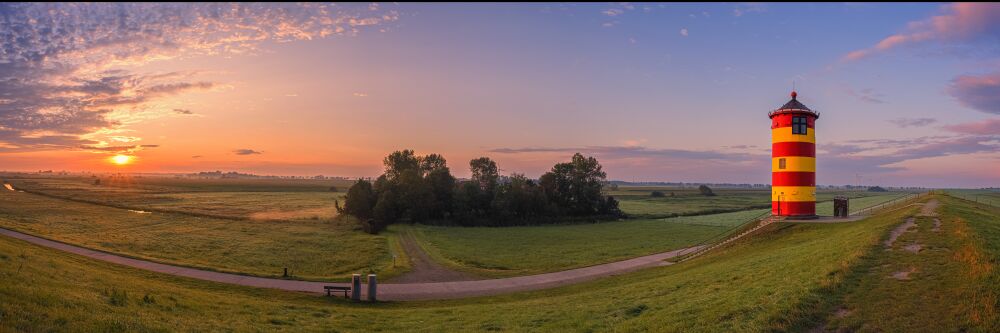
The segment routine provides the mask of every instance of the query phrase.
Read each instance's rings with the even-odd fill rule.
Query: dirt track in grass
[[[453,270],[442,265],[434,261],[419,245],[412,234],[406,233],[400,237],[401,244],[411,262],[411,271],[395,278],[390,281],[394,283],[417,283],[458,281],[477,280],[481,279],[472,274]]]

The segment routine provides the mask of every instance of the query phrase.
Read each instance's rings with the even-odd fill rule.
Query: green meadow
[[[174,213],[144,212],[52,198],[33,194],[0,190],[0,227],[99,250],[161,262],[228,272],[262,276],[281,276],[286,266],[295,277],[305,279],[340,279],[362,270],[374,269],[391,276],[394,272],[391,266],[391,234],[369,235],[357,230],[353,223],[334,221],[260,221],[213,218]]]
[[[692,261],[550,290],[453,301],[351,304],[340,299],[303,294],[231,286],[173,277],[107,264],[38,247],[7,238],[0,238],[0,274],[7,283],[0,284],[0,325],[4,330],[25,331],[262,331],[750,331],[804,331],[826,327],[856,327],[860,331],[902,331],[916,327],[939,328],[943,331],[995,331],[998,326],[996,312],[997,270],[983,270],[985,263],[997,261],[1000,245],[996,224],[1000,212],[974,208],[971,203],[935,196],[943,202],[941,218],[947,221],[961,219],[968,224],[964,237],[947,226],[941,237],[955,237],[944,242],[967,249],[968,255],[941,257],[946,272],[977,272],[956,277],[932,274],[918,275],[927,282],[903,283],[880,295],[904,292],[926,298],[959,300],[973,290],[979,302],[926,302],[920,315],[894,317],[910,311],[892,306],[860,306],[851,295],[865,296],[880,284],[855,283],[870,277],[866,267],[879,267],[887,231],[918,211],[918,207],[899,208],[856,223],[778,225],[761,234]],[[875,326],[850,326],[853,315],[890,319]],[[962,288],[921,288],[941,283]],[[838,315],[841,305],[848,307],[847,315]],[[830,317],[841,316],[842,321],[828,321]],[[934,264],[924,270],[938,270]]]
[[[657,219],[624,220],[604,223],[487,228],[463,228],[428,226],[392,226],[391,230],[414,233],[428,252],[438,260],[455,268],[486,276],[513,276],[562,270],[621,260],[688,247],[725,232],[738,225],[766,213],[766,208],[730,213]]]
[[[635,218],[655,218],[672,217],[680,215],[701,215],[755,209],[769,208],[771,204],[771,197],[769,189],[714,189],[715,196],[705,196],[700,193],[697,188],[679,187],[635,186],[621,186],[616,190],[607,192],[620,201],[620,206],[624,212]],[[895,196],[901,194],[896,192],[891,193],[858,191],[834,190],[817,190],[817,215],[832,215],[832,201],[835,196],[845,196],[852,200],[852,207],[866,207],[874,203],[880,202],[888,195]],[[650,195],[654,190],[663,193],[664,197],[654,197]],[[882,197],[882,199],[875,199],[869,197]]]
[[[258,276],[281,276],[287,266],[296,279],[341,280],[353,273],[372,270],[387,279],[405,272],[406,265],[393,262],[392,256],[403,257],[395,238],[400,233],[412,234],[430,256],[447,267],[484,277],[505,277],[549,272],[594,265],[689,247],[715,237],[766,213],[769,209],[746,209],[733,212],[664,218],[635,218],[598,223],[492,228],[470,228],[396,224],[379,236],[361,232],[352,220],[334,217],[333,201],[341,198],[343,191],[329,192],[330,186],[346,187],[346,181],[267,179],[198,179],[155,177],[136,177],[106,180],[95,186],[89,177],[8,177],[8,181],[26,192],[0,191],[0,227],[113,253],[167,263]],[[687,200],[693,210],[712,201],[738,203],[751,193],[759,196],[761,191],[721,190],[716,197],[706,197],[688,190],[682,194],[657,200]],[[902,193],[874,194],[858,192],[862,197],[852,199],[853,207],[872,205],[898,198]],[[832,201],[818,203],[819,211],[832,211]],[[618,191],[637,191],[625,186]]]
[[[209,217],[263,220],[329,220],[336,216],[334,201],[343,201],[344,193],[352,182],[341,180],[273,179],[200,179],[165,177],[129,177],[125,178],[107,177],[11,177],[8,181],[17,189],[58,198],[128,209],[159,212],[178,213]],[[331,187],[337,188],[336,192],[330,191]],[[94,185],[99,178],[100,184]]]

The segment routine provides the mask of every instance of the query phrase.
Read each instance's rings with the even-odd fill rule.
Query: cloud
[[[251,155],[262,154],[263,152],[250,149],[235,149],[237,150],[233,150],[233,153],[237,155]]]
[[[356,97],[367,97],[368,95],[369,94],[358,92],[354,92],[352,95]]]
[[[727,152],[707,150],[657,149],[640,146],[587,146],[562,148],[556,147],[497,148],[489,152],[506,155],[500,159],[512,169],[545,169],[551,166],[550,161],[562,160],[577,152],[598,158],[607,170],[622,174],[627,174],[633,179],[699,181],[720,181],[745,183],[758,181],[763,181],[770,164],[770,154],[765,152]],[[533,165],[518,165],[518,163],[528,163]],[[609,174],[615,180],[616,174]]]
[[[889,120],[889,122],[901,128],[914,127],[923,127],[931,124],[936,122],[937,120],[933,118],[898,118]]]
[[[943,126],[942,128],[949,131],[962,134],[983,135],[987,135],[1000,136],[1000,119],[986,119],[981,121]]]
[[[110,141],[121,142],[125,143],[139,141],[141,140],[141,138],[132,136],[107,136],[106,138],[110,140]]]
[[[770,150],[748,145],[724,146],[729,151],[705,150],[659,149],[637,146],[534,147],[520,148],[496,148],[488,152],[510,155],[506,160],[517,160],[513,157],[522,154],[556,155],[560,158],[577,152],[596,157],[611,170],[653,179],[730,181],[742,183],[765,182],[770,169]],[[997,124],[988,121],[988,124],[968,124],[955,130],[968,130],[962,135],[927,136],[903,139],[868,139],[837,142],[820,142],[817,146],[819,176],[825,179],[836,179],[846,184],[859,172],[867,177],[882,176],[888,177],[907,170],[905,162],[956,155],[995,153],[1000,149],[1000,135],[995,134]],[[539,161],[535,155],[523,160]]]
[[[129,146],[81,146],[80,148],[84,150],[91,151],[112,153],[119,154],[131,154],[145,149],[146,148],[156,148],[160,145],[131,145]]]
[[[498,148],[490,150],[490,152],[508,154],[535,153],[556,153],[571,154],[577,152],[602,156],[609,158],[630,158],[645,157],[691,159],[728,161],[744,161],[751,157],[752,154],[709,151],[686,150],[680,149],[655,149],[634,145],[627,146],[593,146],[570,148],[556,148],[538,147],[516,148]]]
[[[204,157],[201,155],[195,155],[190,157],[193,159],[196,159]]]
[[[132,123],[171,114],[171,109],[160,106],[162,98],[192,91],[216,89],[226,85],[197,79],[198,72],[153,73],[137,70],[152,62],[196,56],[229,56],[257,53],[263,43],[314,39],[340,35],[356,35],[368,27],[382,26],[398,20],[398,12],[377,8],[373,10],[366,5],[308,3],[304,4],[212,3],[185,4],[167,3],[0,3],[0,145],[7,150],[32,150],[75,149],[100,143],[98,135],[115,132]]]
[[[886,103],[883,99],[883,94],[875,92],[873,89],[868,88],[857,91],[847,87],[847,93],[851,96],[856,98],[864,102],[875,104],[882,104]]]
[[[837,143],[822,143],[817,145],[819,168],[837,173],[840,179],[848,179],[851,173],[863,173],[868,175],[883,174],[903,170],[900,163],[913,160],[957,155],[983,153],[995,153],[999,148],[990,142],[998,140],[1000,136],[992,135],[959,135],[957,136],[929,136],[906,139],[851,140]]]
[[[746,14],[751,13],[757,13],[766,12],[766,5],[761,3],[743,3],[737,5],[733,10],[733,16],[740,17]]]
[[[687,28],[682,28],[679,32],[680,35],[683,36],[687,37],[689,35],[688,30]]]
[[[948,89],[948,93],[955,98],[964,106],[987,113],[996,114],[1000,114],[1000,72],[980,76],[964,75],[955,78]]]
[[[173,112],[177,114],[190,115],[194,113],[190,110],[186,109],[175,108],[174,110],[173,108]]]
[[[612,17],[618,16],[624,14],[624,10],[616,8],[611,8],[613,9],[608,9],[601,12],[602,14],[607,16]]]
[[[911,22],[905,32],[888,36],[871,47],[850,52],[843,57],[843,61],[855,61],[907,45],[915,44],[928,41],[955,42],[966,42],[1000,37],[1000,4],[994,3],[955,3],[944,6],[941,14],[922,21]]]

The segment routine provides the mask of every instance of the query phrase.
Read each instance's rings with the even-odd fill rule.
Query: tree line
[[[496,162],[487,157],[476,158],[469,162],[471,178],[462,182],[452,175],[444,157],[438,154],[418,156],[410,149],[391,153],[383,161],[386,171],[374,181],[360,179],[349,188],[343,206],[337,203],[338,212],[356,217],[366,232],[377,233],[390,224],[398,222],[453,224],[464,226],[504,226],[563,222],[567,220],[584,218],[611,219],[624,217],[615,198],[601,194],[606,177],[597,159],[576,153],[569,162],[559,163],[537,180],[515,173],[501,177]]]

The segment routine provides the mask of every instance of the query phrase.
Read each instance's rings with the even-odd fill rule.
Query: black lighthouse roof
[[[768,115],[772,117],[777,114],[790,113],[808,113],[812,115],[817,118],[819,117],[819,113],[812,110],[797,100],[797,93],[794,91],[792,91],[791,96],[791,100],[786,103],[782,106]]]

